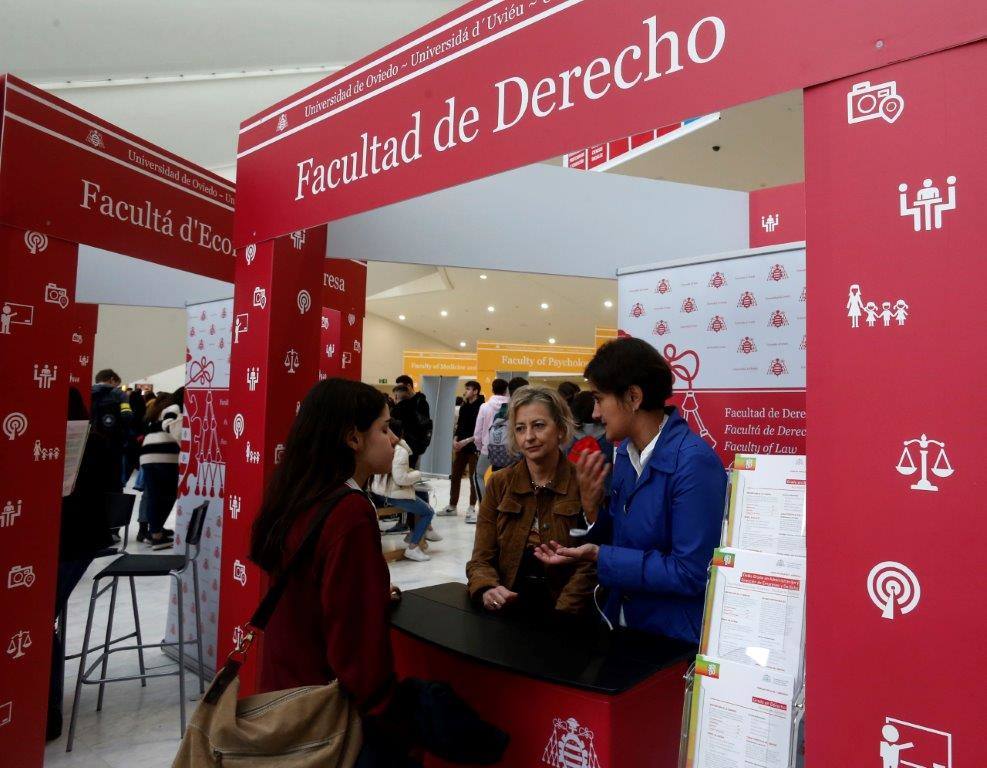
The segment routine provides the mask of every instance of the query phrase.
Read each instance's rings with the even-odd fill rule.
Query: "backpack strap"
[[[208,689],[204,697],[205,703],[214,704],[237,676],[246,658],[246,654],[256,638],[257,634],[261,634],[269,622],[292,577],[313,552],[325,523],[332,510],[346,497],[353,494],[365,495],[361,492],[345,485],[328,497],[311,523],[300,545],[284,569],[269,588],[249,621],[244,627],[244,634],[228,657],[224,665]]]

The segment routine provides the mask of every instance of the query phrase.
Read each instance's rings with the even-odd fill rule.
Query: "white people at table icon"
[[[880,748],[880,753],[882,760],[882,764],[881,768],[900,768],[901,764],[901,753],[906,750],[910,749],[915,746],[913,742],[899,743],[900,735],[898,730],[894,725],[886,724],[882,730],[882,740]]]
[[[909,306],[904,299],[899,299],[893,303],[889,300],[882,301],[879,306],[875,301],[864,301],[859,284],[851,284],[846,306],[847,314],[851,321],[851,328],[860,328],[860,317],[865,314],[867,327],[874,328],[880,319],[884,327],[891,327],[892,320],[896,320],[898,326],[904,326],[909,314]]]

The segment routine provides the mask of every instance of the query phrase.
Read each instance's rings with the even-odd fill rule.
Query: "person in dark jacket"
[[[672,393],[673,375],[666,361],[646,341],[623,337],[603,344],[585,370],[609,441],[619,442],[609,495],[604,490],[608,469],[602,452],[584,453],[577,466],[583,508],[599,508],[599,518],[588,534],[588,542],[577,547],[564,547],[553,541],[539,548],[538,556],[549,566],[581,560],[597,563],[599,582],[610,591],[604,610],[608,622],[697,643],[700,637],[708,566],[720,538],[727,477],[722,462],[708,444],[693,432],[673,407],[664,406]]]
[[[84,575],[96,555],[113,544],[107,514],[108,494],[118,490],[119,476],[110,442],[97,425],[92,425],[86,442],[80,467],[72,494],[62,498],[59,543],[59,560],[55,601],[55,615],[59,616],[67,604],[72,592]],[[58,739],[62,730],[62,709],[64,678],[64,645],[56,632],[52,652],[46,740]],[[68,421],[85,421],[89,419],[82,396],[77,388],[70,386],[68,401]]]
[[[126,474],[125,457],[133,416],[128,397],[120,388],[121,380],[118,374],[112,369],[101,369],[96,375],[91,394],[91,420],[94,426],[98,425],[100,431],[108,440],[114,463],[117,468],[118,482],[115,492],[121,491],[129,478]]]
[[[411,467],[417,470],[421,456],[427,451],[431,442],[433,429],[433,422],[431,418],[429,405],[424,393],[415,391],[414,383],[410,376],[402,375],[397,378],[393,394],[395,402],[391,416],[402,423],[404,430],[404,439],[412,450]]]
[[[459,408],[454,438],[453,448],[455,454],[451,474],[450,498],[448,506],[436,514],[440,516],[456,516],[463,474],[467,469],[470,486],[470,498],[468,515],[474,515],[478,497],[475,476],[479,453],[475,443],[474,433],[479,410],[485,399],[481,392],[481,385],[475,379],[466,383],[463,401]]]

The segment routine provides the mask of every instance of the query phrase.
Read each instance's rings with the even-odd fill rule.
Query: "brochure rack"
[[[700,653],[686,678],[679,768],[708,768],[736,756],[740,767],[751,750],[763,750],[763,763],[774,768],[796,768],[801,765],[804,739],[805,538],[805,456],[737,456],[733,464],[722,542],[711,563]]]

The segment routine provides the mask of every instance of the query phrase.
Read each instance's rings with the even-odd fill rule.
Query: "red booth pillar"
[[[0,225],[0,368],[4,373],[5,396],[0,415],[0,643],[0,763],[28,767],[42,765],[56,587],[70,361],[70,342],[78,246],[38,233]],[[83,398],[88,402],[88,381]]]
[[[228,482],[223,527],[222,570],[210,587],[221,590],[217,663],[222,664],[233,644],[236,628],[247,622],[267,587],[267,578],[249,559],[250,530],[261,504],[265,487],[281,458],[287,435],[300,403],[318,378],[324,253],[326,241],[325,226],[250,246],[237,253],[236,260],[228,435],[231,453],[227,459]],[[257,688],[260,648],[255,646],[241,674],[241,693],[248,694]]]
[[[987,171],[981,128],[987,121],[987,94],[970,84],[987,66],[987,42],[978,42],[809,89],[805,98],[808,276],[810,285],[808,367],[808,447],[807,766],[856,766],[890,764],[954,767],[984,765],[983,684],[987,656],[983,566],[977,554],[985,541],[983,442],[985,421],[983,331]]]
[[[363,332],[366,303],[367,263],[350,259],[326,258],[324,262],[322,334],[320,378],[339,377],[360,382],[362,376]]]

